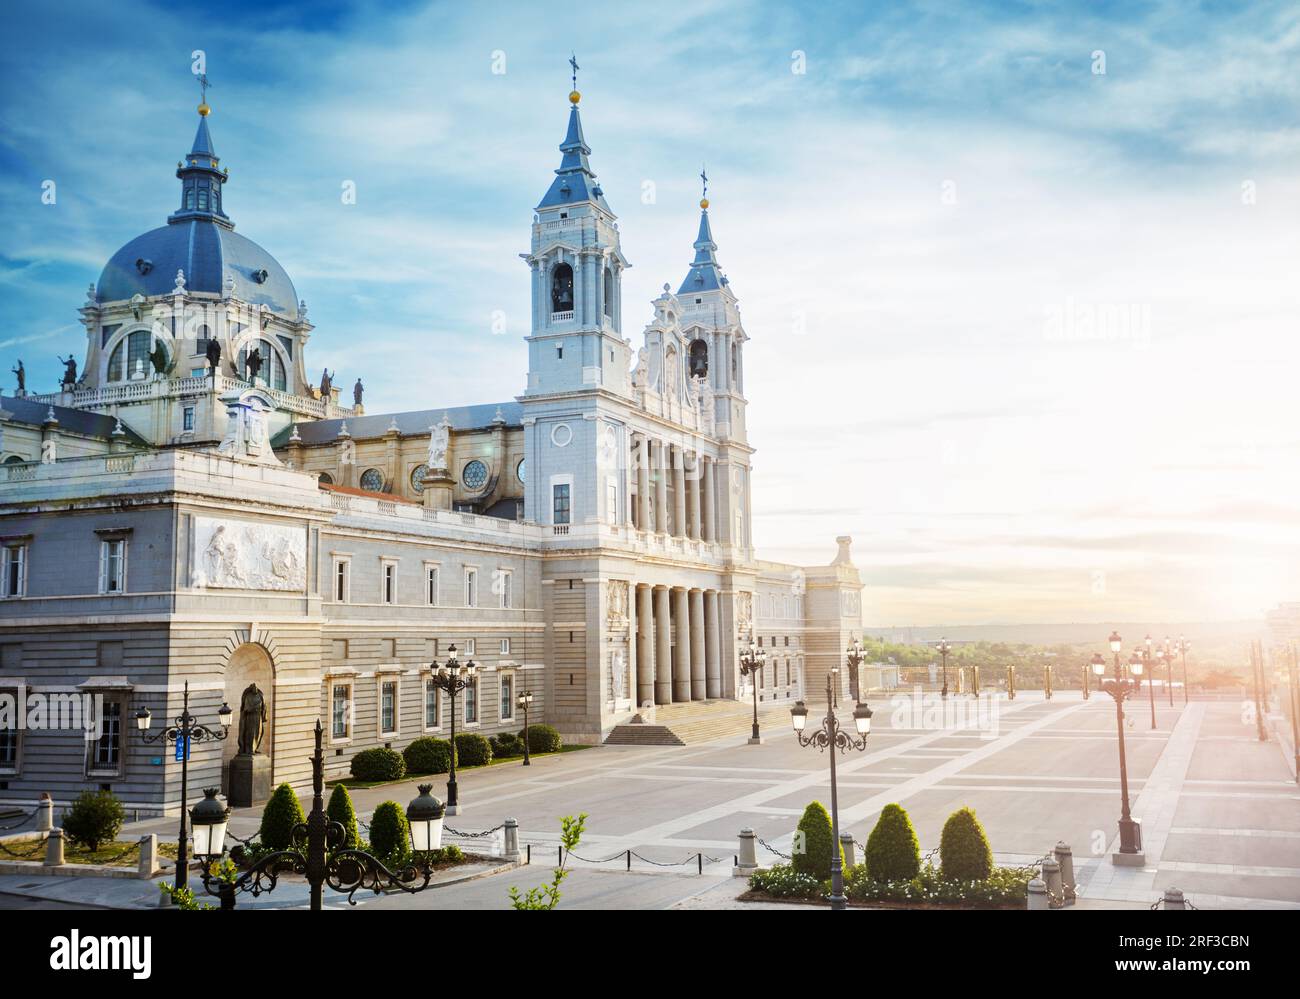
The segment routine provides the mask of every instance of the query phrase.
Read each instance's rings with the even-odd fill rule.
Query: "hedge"
[[[373,813],[369,830],[373,854],[390,867],[402,862],[410,851],[409,834],[409,825],[402,807],[393,801],[385,801],[378,806]]]
[[[559,752],[562,747],[562,739],[557,729],[550,725],[544,724],[535,724],[520,732],[520,738],[527,738],[530,753],[540,753]]]
[[[920,869],[920,856],[919,843],[906,811],[899,804],[888,804],[884,808],[878,821],[868,839],[865,851],[865,862],[871,879],[880,882],[909,881],[917,876]]]
[[[804,837],[804,851],[793,854],[792,865],[797,872],[808,876],[820,882],[831,878],[832,854],[832,832],[830,816],[823,805],[817,801],[813,801],[806,808],[797,827]],[[842,848],[835,844],[840,850],[841,869],[844,864]]]
[[[484,766],[490,763],[493,757],[492,747],[484,736],[477,733],[463,733],[456,736],[456,757],[458,766]]]
[[[109,791],[99,790],[95,791],[83,791],[74,801],[62,821],[63,830],[72,841],[91,851],[95,851],[104,843],[110,843],[115,840],[125,819],[124,809],[120,801]]]
[[[305,823],[306,819],[297,795],[288,783],[283,783],[277,787],[265,806],[262,816],[259,839],[262,846],[271,850],[286,850],[292,845],[292,831],[296,825]]]
[[[343,826],[346,833],[345,842],[341,845],[345,848],[356,849],[360,846],[358,822],[350,795],[345,785],[336,783],[331,794],[326,810],[328,817]]]
[[[521,738],[510,732],[504,732],[488,737],[492,749],[494,758],[507,758],[522,755],[523,751],[523,743]]]
[[[351,759],[351,774],[355,779],[369,781],[390,781],[402,779],[406,773],[406,765],[401,753],[391,749],[378,747],[360,751]]]
[[[942,875],[947,879],[966,881],[983,881],[989,878],[994,867],[991,849],[985,833],[973,810],[968,807],[964,807],[951,814],[945,823],[941,834],[940,855]]]
[[[446,740],[425,736],[416,739],[402,752],[408,774],[439,774],[448,772],[450,768],[451,754],[451,744]]]

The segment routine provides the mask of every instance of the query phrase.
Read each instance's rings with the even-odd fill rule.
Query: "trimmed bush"
[[[370,825],[370,842],[374,855],[388,865],[392,866],[403,861],[410,851],[409,836],[409,825],[402,807],[393,801],[386,801],[377,806],[373,814]]]
[[[291,845],[291,835],[294,827],[306,821],[305,816],[297,795],[288,783],[282,783],[276,789],[264,808],[259,835],[260,845],[273,851],[288,849]]]
[[[530,753],[540,753],[559,752],[562,747],[562,739],[557,729],[550,725],[544,724],[535,724],[520,732],[520,737],[527,739]]]
[[[353,804],[346,786],[342,784],[335,784],[326,808],[327,814],[331,820],[340,823],[346,831],[346,837],[343,847],[354,849],[359,848],[360,841],[358,823]]]
[[[831,877],[832,853],[832,832],[830,816],[821,802],[814,801],[807,806],[797,827],[804,837],[804,852],[793,854],[792,865],[796,872],[809,876],[819,882],[827,880]],[[845,864],[842,849],[835,843],[835,848],[840,850],[841,868]]]
[[[523,743],[521,738],[510,732],[503,732],[488,738],[495,758],[507,758],[522,755],[523,751]]]
[[[402,755],[395,750],[378,747],[359,751],[351,760],[351,775],[359,780],[370,781],[390,781],[402,779],[406,774],[406,765]]]
[[[944,877],[951,880],[970,881],[983,881],[989,877],[993,869],[993,859],[990,846],[985,833],[973,810],[964,806],[950,815],[942,830],[940,849],[941,870]]]
[[[427,736],[416,739],[402,752],[408,774],[440,774],[450,771],[451,747],[449,741]]]
[[[493,753],[491,745],[485,737],[477,733],[463,733],[456,736],[456,750],[458,766],[481,766],[489,764],[493,758]]]
[[[920,870],[920,853],[918,840],[906,811],[899,804],[888,804],[882,811],[880,818],[869,836],[865,851],[865,862],[871,879],[880,882],[909,881],[917,877]]]
[[[103,844],[113,842],[117,837],[125,818],[124,808],[119,800],[109,791],[83,791],[74,801],[62,821],[63,830],[72,841],[93,852]]]

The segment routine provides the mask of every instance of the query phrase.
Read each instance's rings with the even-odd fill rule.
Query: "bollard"
[[[1055,859],[1049,858],[1042,863],[1042,878],[1045,883],[1049,901],[1049,907],[1054,909],[1064,907],[1060,864]]]
[[[507,861],[518,863],[521,858],[518,841],[518,821],[514,818],[506,818],[504,822],[504,833],[503,856]]]
[[[855,867],[854,838],[850,833],[840,833],[840,842],[844,860],[844,865],[846,869]]]
[[[733,869],[733,876],[746,877],[758,870],[756,854],[756,835],[753,829],[746,827],[741,830],[739,836],[739,852],[737,864]]]
[[[65,864],[64,851],[64,831],[60,828],[50,829],[46,842],[45,866],[60,866]]]
[[[38,814],[37,831],[42,832],[48,832],[52,830],[54,826],[53,817],[53,802],[48,793],[43,792],[40,800],[38,804]]]
[[[140,853],[138,869],[138,876],[142,879],[148,879],[152,877],[158,866],[157,834],[145,834],[140,837]]]
[[[1041,878],[1035,877],[1028,883],[1028,890],[1027,909],[1032,910],[1044,910],[1049,908],[1046,885]]]
[[[1059,840],[1054,850],[1055,858],[1060,867],[1065,905],[1072,905],[1077,897],[1071,846]]]
[[[1164,909],[1169,910],[1187,910],[1186,901],[1182,890],[1172,886],[1166,889],[1164,896]]]

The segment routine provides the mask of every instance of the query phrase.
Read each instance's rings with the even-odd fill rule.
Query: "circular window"
[[[552,428],[550,436],[554,446],[561,447],[565,447],[572,441],[573,435],[572,428],[567,424],[561,423],[556,425]]]
[[[520,460],[517,466],[516,471],[517,478],[520,483],[524,483],[526,470],[525,467],[526,460]]]
[[[365,471],[362,475],[360,481],[360,485],[363,490],[374,492],[382,492],[384,487],[384,479],[382,473],[377,469],[372,468]]]
[[[411,473],[410,480],[413,490],[417,493],[422,493],[424,490],[424,479],[428,472],[428,466],[425,464],[419,464]]]
[[[462,482],[469,490],[480,490],[485,484],[488,477],[488,468],[482,461],[474,460],[464,466],[462,474]]]

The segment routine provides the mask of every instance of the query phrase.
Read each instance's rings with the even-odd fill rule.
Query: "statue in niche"
[[[638,350],[637,362],[631,377],[634,385],[639,388],[646,388],[649,370],[648,350],[644,346]]]
[[[666,353],[665,358],[663,383],[660,390],[666,395],[678,396],[678,360],[676,351],[670,348]]]
[[[250,683],[241,694],[238,742],[238,755],[249,756],[258,753],[264,737],[267,720],[267,710],[265,697],[255,683]]]

